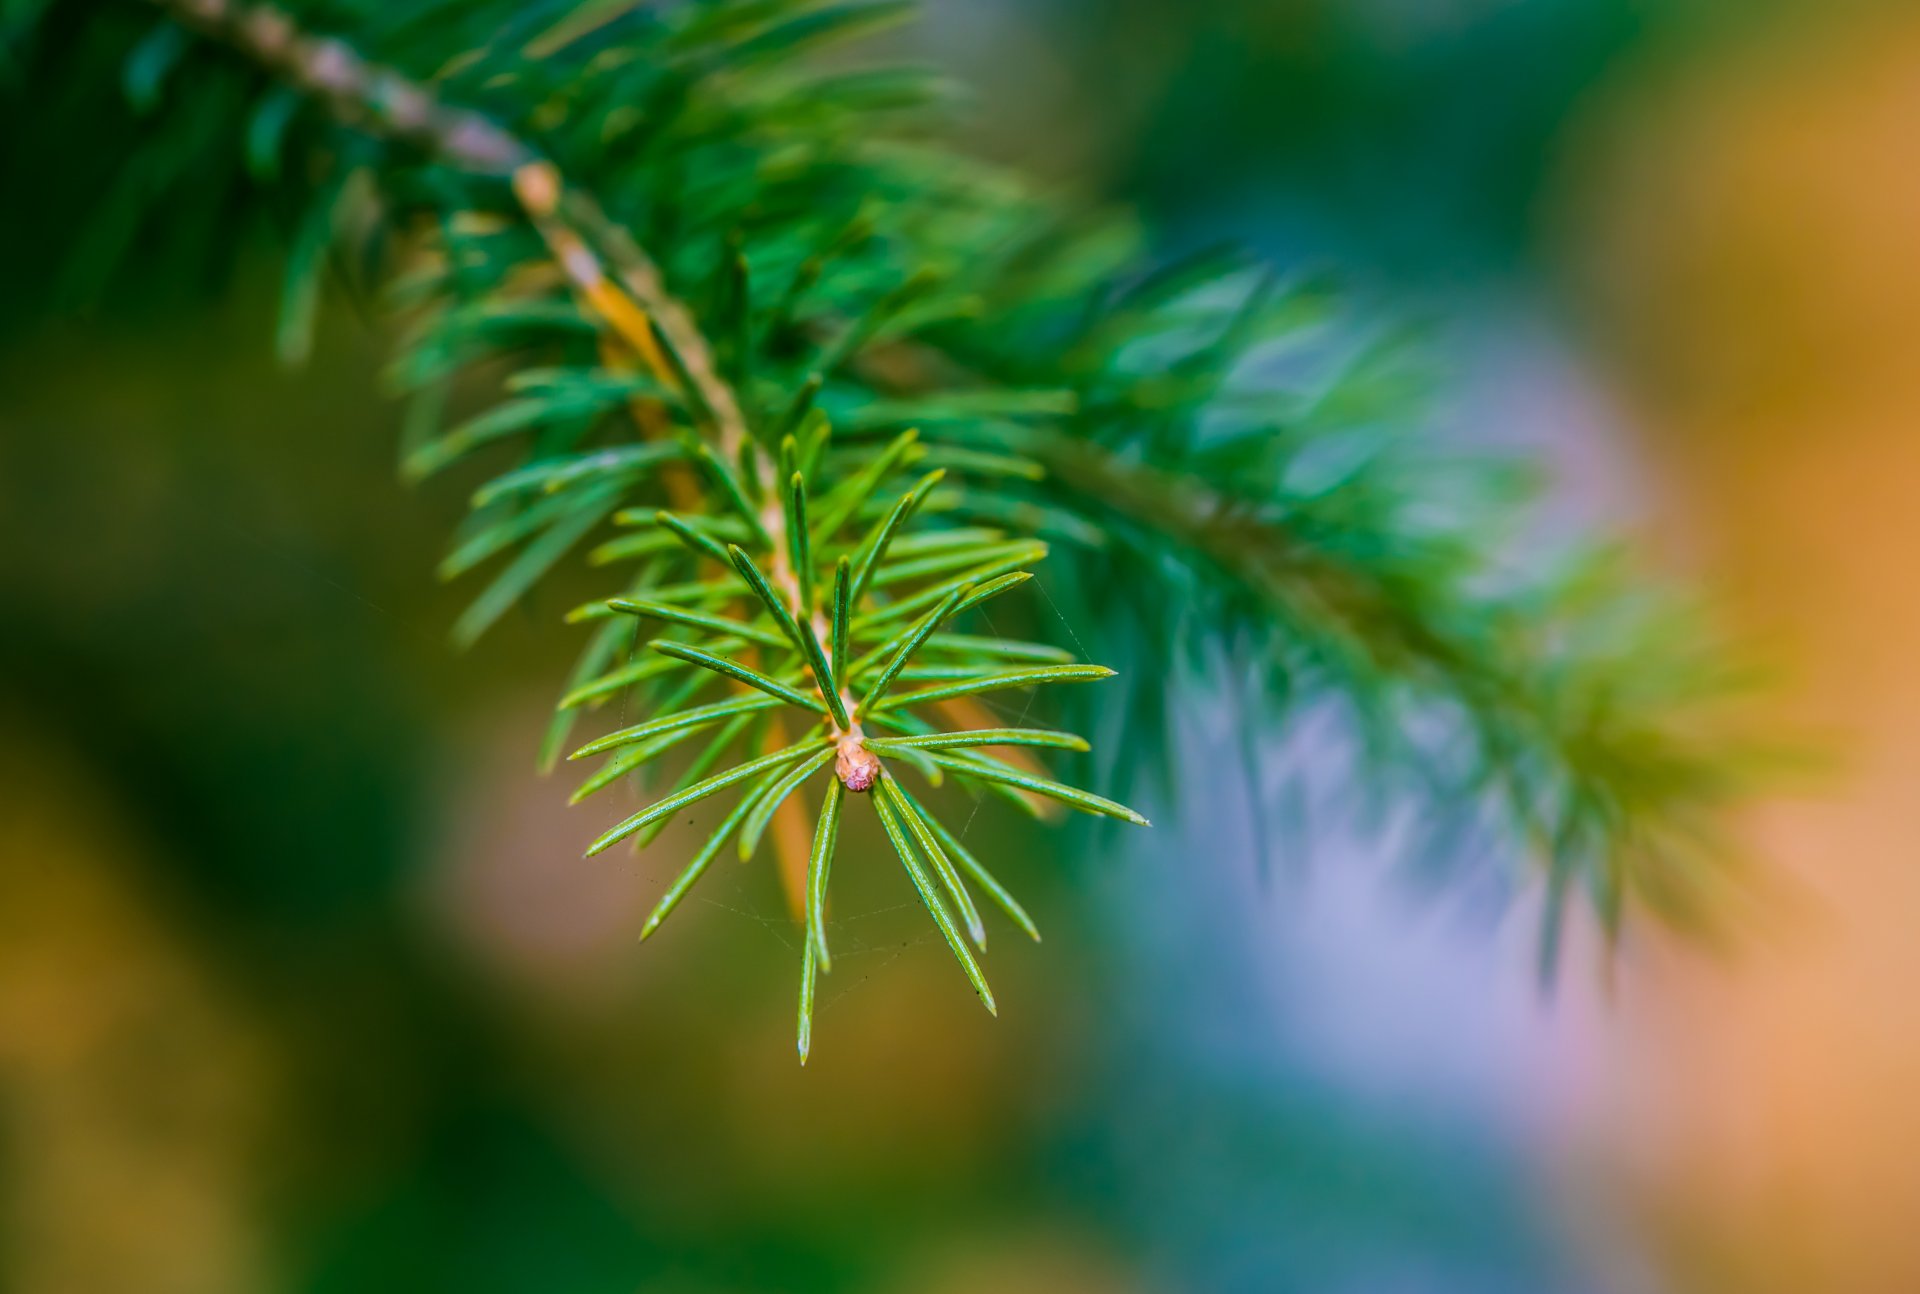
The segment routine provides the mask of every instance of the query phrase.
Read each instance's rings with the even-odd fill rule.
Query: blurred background
[[[476,652],[453,654],[445,632],[468,593],[432,580],[460,491],[394,482],[395,411],[376,396],[383,339],[344,294],[307,368],[272,364],[276,262],[263,241],[228,282],[156,283],[103,309],[65,309],[54,256],[105,185],[130,182],[97,119],[82,130],[56,101],[0,143],[0,713],[0,1290],[21,1291],[1305,1291],[1315,1294],[1920,1291],[1920,858],[1920,600],[1910,566],[1920,533],[1920,9],[1845,0],[945,0],[907,40],[976,84],[975,142],[1062,188],[1140,209],[1164,251],[1238,238],[1280,262],[1336,264],[1394,313],[1435,321],[1441,388],[1430,434],[1545,453],[1567,523],[1623,523],[1707,590],[1780,671],[1768,703],[1782,729],[1820,734],[1828,769],[1753,805],[1737,828],[1774,883],[1731,947],[1709,953],[1637,928],[1611,963],[1577,940],[1555,994],[1537,991],[1527,897],[1409,886],[1394,847],[1321,820],[1286,834],[1236,786],[1192,786],[1126,849],[1074,850],[982,820],[1048,937],[1039,947],[994,932],[998,1022],[977,1011],[891,874],[846,876],[810,1066],[792,1063],[796,941],[769,868],[719,868],[648,947],[633,938],[683,841],[583,863],[593,823],[530,765],[572,638],[554,618],[594,587],[549,586]],[[1310,735],[1267,737],[1268,795],[1314,751]],[[1218,741],[1230,714],[1200,704],[1183,742]]]

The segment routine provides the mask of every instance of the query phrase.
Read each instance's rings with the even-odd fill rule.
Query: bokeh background
[[[1708,952],[1639,928],[1612,962],[1579,940],[1551,997],[1535,987],[1527,896],[1412,885],[1385,841],[1194,778],[1151,836],[1092,851],[985,822],[1049,937],[1038,947],[996,933],[997,1023],[978,1012],[889,874],[847,877],[811,1065],[792,1064],[796,940],[766,868],[720,869],[644,950],[633,936],[677,849],[582,862],[592,825],[530,767],[552,687],[574,645],[553,617],[587,588],[550,587],[475,652],[454,655],[445,634],[464,597],[430,575],[461,502],[454,487],[408,493],[393,480],[394,411],[376,397],[380,332],[344,290],[309,366],[272,364],[275,260],[264,238],[219,282],[158,280],[78,310],[59,266],[79,220],[125,172],[115,132],[53,100],[0,131],[0,715],[0,1289],[30,1293],[270,1291],[1303,1291],[1317,1294],[1920,1291],[1920,669],[1920,434],[1920,10],[1848,0],[945,0],[904,41],[976,84],[975,143],[1068,190],[1141,210],[1167,252],[1234,237],[1285,263],[1333,263],[1391,313],[1432,321],[1440,386],[1428,434],[1527,447],[1553,463],[1561,516],[1629,527],[1777,667],[1769,717],[1829,752],[1821,770],[1758,798],[1735,828],[1772,880],[1727,947]],[[1267,801],[1314,759],[1311,734],[1266,736]],[[1196,684],[1184,744],[1220,741],[1232,710]]]

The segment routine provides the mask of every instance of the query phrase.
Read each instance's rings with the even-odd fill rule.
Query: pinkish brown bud
[[[839,744],[835,768],[836,775],[847,790],[857,793],[869,792],[877,780],[882,768],[880,759],[865,747],[860,737],[850,735],[842,738]]]

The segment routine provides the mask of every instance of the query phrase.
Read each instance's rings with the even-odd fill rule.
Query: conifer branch
[[[984,622],[986,601],[1020,587],[1051,550],[1104,649],[1132,652],[1123,674],[1083,716],[1126,731],[1125,753],[1151,760],[1168,680],[1196,644],[1231,643],[1272,720],[1325,700],[1344,706],[1373,774],[1418,786],[1440,821],[1483,813],[1542,859],[1553,937],[1566,896],[1584,890],[1610,933],[1630,900],[1672,917],[1696,912],[1719,872],[1697,841],[1737,778],[1688,705],[1715,680],[1623,584],[1592,566],[1508,579],[1481,500],[1495,476],[1467,473],[1462,518],[1433,524],[1447,479],[1345,440],[1399,415],[1379,411],[1379,371],[1329,362],[1305,395],[1248,378],[1264,342],[1297,340],[1323,313],[1318,296],[1239,262],[1201,256],[1147,273],[1114,254],[1113,224],[1084,229],[1004,177],[892,128],[931,100],[919,79],[814,61],[812,50],[893,16],[896,6],[747,0],[573,10],[480,0],[460,10],[402,0],[377,19],[303,1],[149,0],[162,12],[322,107],[332,124],[304,144],[316,180],[287,298],[310,308],[345,169],[378,177],[407,250],[391,296],[408,324],[393,379],[414,400],[403,463],[418,478],[521,444],[525,457],[481,486],[445,575],[513,554],[457,627],[473,638],[609,521],[623,532],[590,547],[589,562],[628,570],[619,590],[566,616],[591,630],[543,746],[547,763],[567,748],[575,721],[624,696],[644,706],[639,722],[580,744],[570,757],[603,759],[574,798],[649,776],[680,745],[693,754],[656,799],[593,843],[649,842],[679,809],[727,792],[740,796],[645,923],[650,936],[728,844],[748,853],[816,782],[824,803],[792,893],[806,930],[798,1027],[805,1061],[816,977],[830,972],[826,892],[847,791],[870,807],[973,991],[991,1008],[970,881],[1030,935],[1033,921],[902,774],[1038,812],[1047,804],[1144,825],[1133,808],[1053,779],[1035,758],[1085,750],[1077,736],[1002,722],[978,699],[999,690],[1113,678],[1075,643],[1027,643]],[[448,430],[442,416],[487,362],[508,367],[507,398]],[[289,148],[279,108],[248,125],[249,157]],[[639,633],[657,634],[645,656],[621,657]],[[320,35],[307,16],[361,30]]]

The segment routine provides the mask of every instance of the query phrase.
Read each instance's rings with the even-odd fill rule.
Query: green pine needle
[[[693,785],[708,775],[726,756],[733,744],[744,736],[758,736],[770,717],[763,712],[739,714],[728,720],[712,733],[706,746],[685,767],[667,790],[667,794],[675,794]],[[632,839],[635,850],[643,849],[665,829],[671,819],[660,818],[641,829]],[[759,787],[765,788],[778,774],[764,778]],[[750,738],[746,748],[752,749],[755,743]]]
[[[973,954],[935,888],[887,797],[883,795],[873,799],[875,811],[917,894],[982,1003],[991,1014],[997,1015],[997,1008],[990,988]]]
[[[787,540],[790,560],[799,584],[799,614],[803,619],[810,615],[814,605],[813,590],[813,558],[808,528],[805,478],[795,466],[788,479],[787,520]],[[793,453],[797,460],[797,444]]]
[[[1114,677],[1115,671],[1098,665],[1068,664],[1045,666],[983,674],[971,679],[937,685],[891,696],[873,709],[880,710],[896,710],[942,700],[994,691],[1051,683],[1093,681]]]
[[[669,750],[700,733],[700,728],[682,728],[644,742],[623,748],[576,788],[568,800],[569,805],[578,805],[594,794],[628,774],[636,772]]]
[[[797,1050],[799,1062],[804,1067],[810,1055],[812,1040],[812,1019],[817,973],[820,968],[817,958],[817,948],[813,941],[808,940],[804,943],[802,973],[799,992],[797,1015]]]
[[[955,616],[963,614],[974,607],[1030,580],[1031,574],[1022,570],[996,576],[975,584],[954,610]]]
[[[655,520],[694,553],[712,558],[724,564],[730,564],[727,552],[716,539],[671,512],[660,510],[653,514]]]
[[[888,687],[907,662],[941,623],[951,614],[968,590],[956,589],[900,639],[891,656],[867,686],[860,704],[862,712],[876,710],[882,707]]]
[[[711,447],[703,442],[692,442],[689,452],[712,483],[716,486],[720,496],[745,524],[756,545],[765,546],[772,542],[761,523],[759,515],[738,475]]]
[[[586,851],[586,857],[595,856],[649,824],[769,768],[782,767],[818,749],[819,742],[802,742],[707,778],[679,793],[667,797],[633,815],[597,838]]]
[[[718,656],[687,644],[671,641],[656,641],[650,645],[654,651],[688,662],[743,683],[795,706],[824,714],[828,709],[818,700],[808,696],[735,660]]]
[[[758,788],[749,791],[714,830],[665,892],[643,924],[639,937],[642,942],[652,936],[703,875],[751,810],[758,797]]]
[[[729,635],[776,647],[784,647],[788,644],[782,634],[721,616],[642,599],[614,598],[607,603],[614,611],[635,616],[657,619],[689,627],[708,630],[723,636]]]
[[[921,750],[933,750],[987,746],[1031,746],[1064,749],[1084,752],[1091,748],[1085,739],[1073,734],[1048,730],[1015,728],[999,728],[948,732],[916,736],[871,739],[869,744],[878,749],[911,748]]]
[[[1025,933],[1035,942],[1042,940],[1037,926],[1022,905],[993,876],[938,817],[923,811],[922,817],[940,840],[953,862]],[[906,796],[909,803],[917,804],[911,796]]]
[[[830,784],[818,818],[809,860],[806,912],[809,942],[816,950],[820,969],[824,972],[830,971],[831,963],[824,918],[832,859],[838,836],[838,828],[844,793],[842,784],[836,778]]]
[[[806,779],[817,772],[835,757],[834,749],[829,747],[798,764],[780,777],[758,801],[746,820],[740,834],[739,853],[743,861],[750,858],[777,809]]]
[[[851,644],[852,593],[851,562],[844,554],[836,564],[833,591],[832,624],[832,655],[839,668],[842,678],[848,677],[847,668]]]
[[[729,560],[764,606],[784,635],[797,651],[805,652],[801,634],[791,609],[775,590],[749,554],[738,545],[728,545]]]
[[[557,707],[564,711],[575,710],[587,704],[621,692],[646,681],[685,668],[685,662],[656,658],[641,659],[627,666],[590,679],[563,695]],[[731,648],[741,645],[743,640],[712,640],[710,646]],[[626,627],[620,623],[602,627],[617,631]]]
[[[939,602],[955,589],[964,589],[1018,574],[1023,579],[1010,579],[994,591],[1002,591],[1021,582],[1027,574],[1016,569],[1036,563],[1048,556],[1046,545],[1023,546],[1002,558],[970,569],[950,579],[917,591],[879,608],[855,622],[862,628],[899,621],[928,606]],[[956,613],[965,606],[977,604],[993,594],[976,589],[977,595],[955,608]]]
[[[885,797],[918,846],[923,857],[931,863],[944,889],[958,911],[975,946],[984,951],[986,938],[984,925],[977,909],[941,845],[915,806],[890,778],[880,782],[879,793]]]
[[[587,744],[569,755],[569,760],[584,758],[684,727],[701,727],[744,712],[769,709],[778,704],[781,698],[760,696],[731,699],[664,716],[616,731]]]
[[[857,473],[829,496],[816,524],[821,535],[832,535],[845,525],[879,488],[890,474],[908,460],[918,443],[918,432],[910,429],[893,440]],[[905,504],[902,518],[918,506],[919,498]],[[922,483],[927,490],[940,477],[932,475]],[[917,486],[914,495],[924,497],[924,491]]]
[[[943,468],[927,474],[906,494],[897,501],[859,547],[860,557],[854,569],[850,601],[857,603],[864,597],[873,572],[886,555],[890,543],[903,524],[923,503],[927,496],[945,476]]]
[[[1086,813],[1113,817],[1141,826],[1151,826],[1147,819],[1128,807],[1096,795],[1051,780],[1038,777],[980,758],[968,758],[932,753],[926,757],[960,777],[984,780],[1049,797]]]

